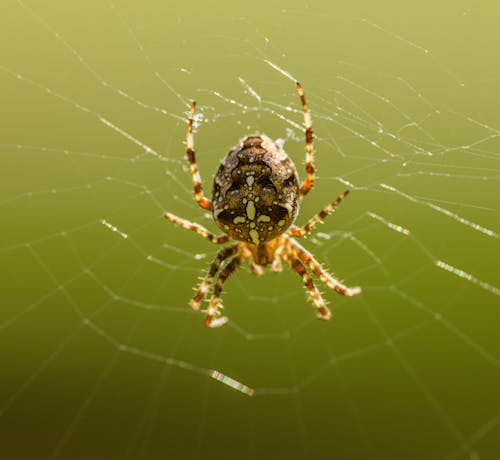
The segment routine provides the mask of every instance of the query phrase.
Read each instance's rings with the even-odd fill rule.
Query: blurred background
[[[434,2],[368,1],[211,2],[11,0],[2,3],[0,68],[2,111],[0,147],[1,275],[0,314],[0,457],[8,459],[176,459],[219,458],[487,460],[500,457],[499,222],[500,122],[498,5],[467,0]],[[302,244],[347,285],[363,287],[362,295],[347,299],[319,285],[332,310],[331,322],[318,322],[298,277],[288,270],[256,278],[245,266],[225,284],[224,305],[231,322],[217,330],[205,329],[202,314],[189,311],[188,302],[198,281],[219,248],[162,218],[166,210],[216,231],[210,216],[195,203],[184,148],[187,112],[192,98],[198,101],[195,142],[199,167],[209,196],[215,170],[230,148],[249,133],[264,133],[282,143],[304,178],[303,117],[293,78],[302,82],[314,122],[317,176],[315,187],[303,202],[297,222],[301,225],[348,187],[352,193]],[[212,377],[214,370],[243,385],[236,389]]]

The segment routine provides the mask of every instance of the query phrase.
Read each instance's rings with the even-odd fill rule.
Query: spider
[[[301,84],[296,82],[297,91],[301,101],[305,123],[306,177],[300,186],[296,168],[287,154],[265,135],[252,135],[244,138],[232,149],[221,163],[214,179],[212,201],[205,197],[202,188],[202,183],[195,157],[193,137],[193,125],[196,103],[192,102],[189,115],[186,150],[194,185],[195,199],[201,208],[210,211],[216,224],[224,233],[220,235],[213,234],[202,226],[168,213],[164,217],[184,228],[195,232],[213,243],[220,244],[233,240],[238,242],[220,250],[216,255],[190,303],[192,309],[197,310],[209,291],[215,277],[219,273],[206,311],[205,324],[209,327],[220,327],[228,321],[227,317],[220,316],[222,287],[227,278],[239,268],[243,262],[249,259],[251,271],[260,276],[263,272],[263,267],[268,267],[275,272],[282,271],[281,258],[301,277],[310,299],[315,307],[318,318],[328,320],[331,315],[325,301],[315,285],[306,267],[328,287],[345,296],[352,296],[361,292],[360,287],[350,288],[345,286],[326,271],[314,257],[293,238],[305,235],[327,216],[334,211],[350,191],[344,192],[301,227],[293,226],[301,201],[313,187],[315,172],[313,160],[313,135],[312,122]]]

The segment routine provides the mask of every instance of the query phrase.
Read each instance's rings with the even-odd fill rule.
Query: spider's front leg
[[[203,196],[202,183],[195,157],[193,130],[193,123],[196,105],[194,100],[191,105],[188,122],[188,131],[186,145],[186,151],[194,186],[194,192],[196,200],[203,209],[212,210],[212,204],[210,200]]]

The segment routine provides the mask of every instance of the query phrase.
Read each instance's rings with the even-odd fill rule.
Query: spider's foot
[[[220,298],[214,296],[210,299],[209,306],[204,312],[208,314],[205,319],[205,325],[208,327],[213,328],[222,326],[228,321],[228,317],[221,317],[220,314],[221,314],[219,310],[223,308]]]
[[[190,300],[189,303],[190,307],[194,310],[199,310],[200,305],[202,300],[201,296],[196,296]]]
[[[362,291],[361,287],[357,286],[358,287],[350,288],[348,289],[347,294],[348,296],[352,296],[360,294]]]
[[[326,306],[323,306],[318,308],[317,313],[316,313],[318,318],[322,320],[329,320],[331,316],[331,312],[330,311]]]
[[[335,280],[330,277],[331,278],[326,278],[324,281],[327,286],[334,290],[338,293],[345,296],[351,297],[360,294],[362,290],[360,286],[350,288],[342,284]]]
[[[220,327],[227,323],[229,318],[225,317],[220,317],[216,318],[212,315],[207,315],[205,319],[205,325],[210,328],[215,328]]]

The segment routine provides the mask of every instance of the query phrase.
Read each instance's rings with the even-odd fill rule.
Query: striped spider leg
[[[225,243],[231,239],[227,234],[217,235],[210,232],[205,228],[199,224],[190,221],[179,217],[171,213],[165,213],[164,216],[167,219],[183,228],[193,231],[206,239],[212,243],[221,244]]]
[[[307,264],[313,273],[320,278],[321,281],[330,288],[342,295],[351,297],[360,293],[362,288],[358,287],[350,288],[344,285],[325,270],[312,254],[300,245],[296,240],[289,238],[291,244],[293,256],[305,264]]]
[[[210,200],[203,195],[202,183],[195,157],[193,129],[193,123],[196,105],[196,101],[193,101],[190,108],[188,123],[188,129],[186,145],[186,151],[191,173],[193,180],[195,198],[198,203],[203,209],[212,210],[212,204]]]
[[[304,93],[300,83],[296,81],[296,86],[302,105],[304,117],[306,145],[306,178],[302,183],[300,189],[300,199],[302,200],[304,196],[308,193],[313,186],[315,178],[315,173],[313,157],[314,152],[313,145],[313,137],[312,120],[309,112],[307,106]]]
[[[337,197],[335,201],[331,203],[324,208],[318,213],[309,220],[305,225],[301,227],[291,226],[287,233],[291,235],[296,237],[300,237],[306,234],[314,228],[318,223],[322,222],[322,219],[332,213],[342,201],[349,193],[349,190],[347,190]]]
[[[321,294],[315,285],[313,280],[303,263],[294,254],[286,253],[282,256],[288,264],[302,279],[309,298],[314,305],[317,311],[317,317],[324,320],[330,319],[331,314]]]
[[[330,311],[326,306],[325,302],[321,295],[315,286],[305,267],[306,264],[309,267],[313,274],[317,276],[326,286],[334,290],[338,293],[345,296],[351,297],[360,293],[362,289],[359,287],[349,288],[336,279],[326,270],[320,264],[309,251],[304,248],[295,240],[287,237],[289,243],[286,260],[289,264],[302,278],[309,297],[317,309],[317,316],[321,319],[328,320],[331,316]]]
[[[236,255],[238,251],[238,244],[236,244],[231,246],[221,249],[213,260],[207,273],[203,278],[197,290],[195,295],[190,302],[190,304],[193,310],[198,310],[201,303],[206,296],[209,290],[215,276],[219,270],[222,263],[226,260]]]
[[[224,325],[228,320],[228,318],[224,316],[219,316],[220,312],[219,309],[223,308],[221,296],[223,284],[232,273],[234,273],[247,258],[244,254],[238,254],[224,266],[219,274],[214,287],[214,292],[209,302],[209,306],[206,311],[207,314],[205,318],[205,325],[212,328]]]

